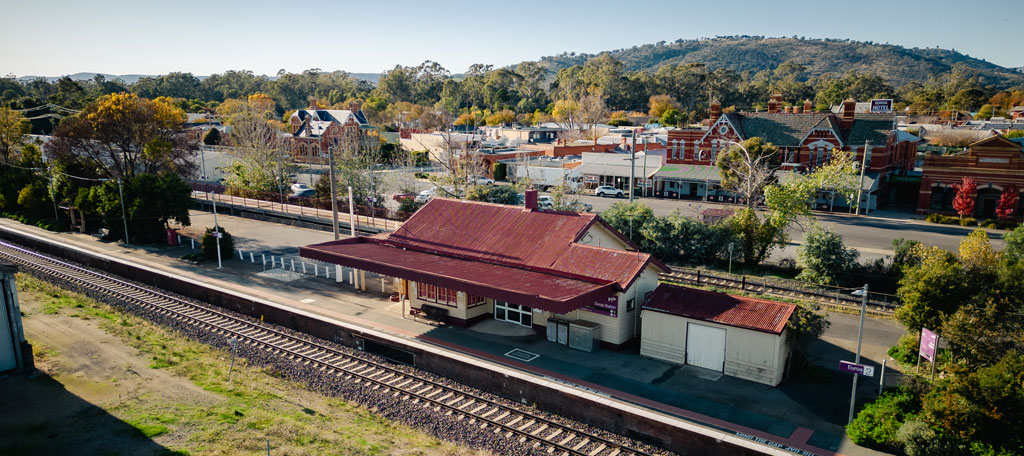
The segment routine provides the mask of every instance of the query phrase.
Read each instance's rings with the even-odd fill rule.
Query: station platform
[[[452,351],[479,357],[511,368],[704,424],[748,439],[788,446],[812,454],[870,455],[880,453],[854,445],[844,434],[850,384],[846,375],[824,380],[786,382],[774,388],[690,366],[679,366],[639,356],[638,346],[627,345],[623,351],[600,350],[589,354],[549,341],[531,330],[495,320],[485,320],[467,328],[443,325],[408,315],[406,303],[389,301],[391,282],[367,272],[364,291],[355,289],[348,281],[338,282],[333,269],[324,277],[324,268],[318,265],[314,276],[308,259],[305,273],[291,262],[298,259],[297,247],[334,239],[332,233],[221,215],[218,222],[234,237],[239,254],[223,259],[223,267],[218,269],[216,260],[194,265],[179,258],[194,251],[187,239],[178,247],[122,245],[100,241],[94,236],[72,233],[53,233],[5,219],[0,221],[3,226],[130,261],[178,275],[210,283],[320,315],[431,344]],[[191,214],[194,227],[212,226],[212,214],[195,211]],[[268,266],[265,257],[274,257],[275,266]],[[875,350],[892,345],[884,340]],[[846,352],[828,343],[839,355]]]

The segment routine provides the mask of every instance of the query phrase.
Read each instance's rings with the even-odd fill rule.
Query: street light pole
[[[200,146],[201,152],[201,159],[203,174],[201,177],[207,189],[211,199],[215,226],[214,227],[214,235],[217,253],[218,264],[217,269],[222,269],[222,261],[220,249],[220,234],[217,216],[216,199],[216,192],[211,190],[210,184],[208,182],[208,177],[206,174],[205,159],[205,155],[203,146]]]
[[[854,293],[860,292],[862,299],[862,306],[858,334],[858,341],[856,354],[854,364],[860,364],[862,342],[864,322],[868,297],[868,284],[865,283],[862,290],[858,290]],[[854,418],[855,400],[859,374],[854,373],[853,377],[848,420],[848,426]]]
[[[128,246],[130,245],[128,230],[127,219],[127,214],[125,208],[123,193],[122,180],[118,178],[118,183],[120,200],[122,211],[124,227],[125,237],[125,245]]]

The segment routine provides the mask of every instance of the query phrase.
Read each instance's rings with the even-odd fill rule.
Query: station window
[[[417,285],[417,297],[421,300],[427,301],[454,307],[457,306],[457,291],[455,290],[418,282]]]
[[[633,299],[629,299],[626,304],[626,311],[631,311],[635,309],[635,300]]]
[[[470,308],[486,304],[486,300],[484,297],[470,294],[467,293],[467,307]]]

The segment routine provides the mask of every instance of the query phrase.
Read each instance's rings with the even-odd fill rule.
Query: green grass
[[[274,454],[362,454],[366,455],[401,454],[433,455],[482,454],[476,451],[444,442],[401,424],[390,421],[358,405],[339,399],[311,393],[301,384],[285,380],[277,369],[251,366],[245,358],[237,357],[230,381],[227,376],[231,353],[192,341],[167,329],[77,294],[68,292],[22,274],[18,276],[19,292],[40,303],[34,312],[93,320],[103,330],[118,337],[148,362],[150,368],[184,378],[217,399],[212,403],[184,403],[149,393],[144,394],[141,400],[132,400],[105,406],[108,412],[127,423],[146,437],[159,439],[173,437],[175,447],[165,454],[258,454],[266,451],[266,440],[270,440]],[[45,357],[58,357],[58,352],[44,349]]]

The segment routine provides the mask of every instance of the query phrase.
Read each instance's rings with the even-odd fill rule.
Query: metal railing
[[[793,280],[771,277],[762,277],[739,275],[693,268],[672,267],[672,272],[660,275],[663,281],[728,288],[789,298],[813,301],[823,305],[859,308],[861,304],[861,297],[850,294],[860,288],[852,288],[821,286]],[[868,306],[874,310],[889,313],[901,305],[896,296],[883,293],[869,292]]]
[[[330,200],[319,198],[297,198],[274,194],[255,193],[250,197],[228,194],[223,186],[213,184],[193,183],[192,199],[203,201],[215,201],[219,205],[232,206],[279,213],[300,218],[312,218],[329,225],[332,221]],[[355,216],[351,217],[347,201],[338,200],[338,221],[353,226],[358,230],[368,228],[384,231],[394,231],[404,223],[400,219],[402,214],[392,212],[385,208],[355,205],[354,210]]]

